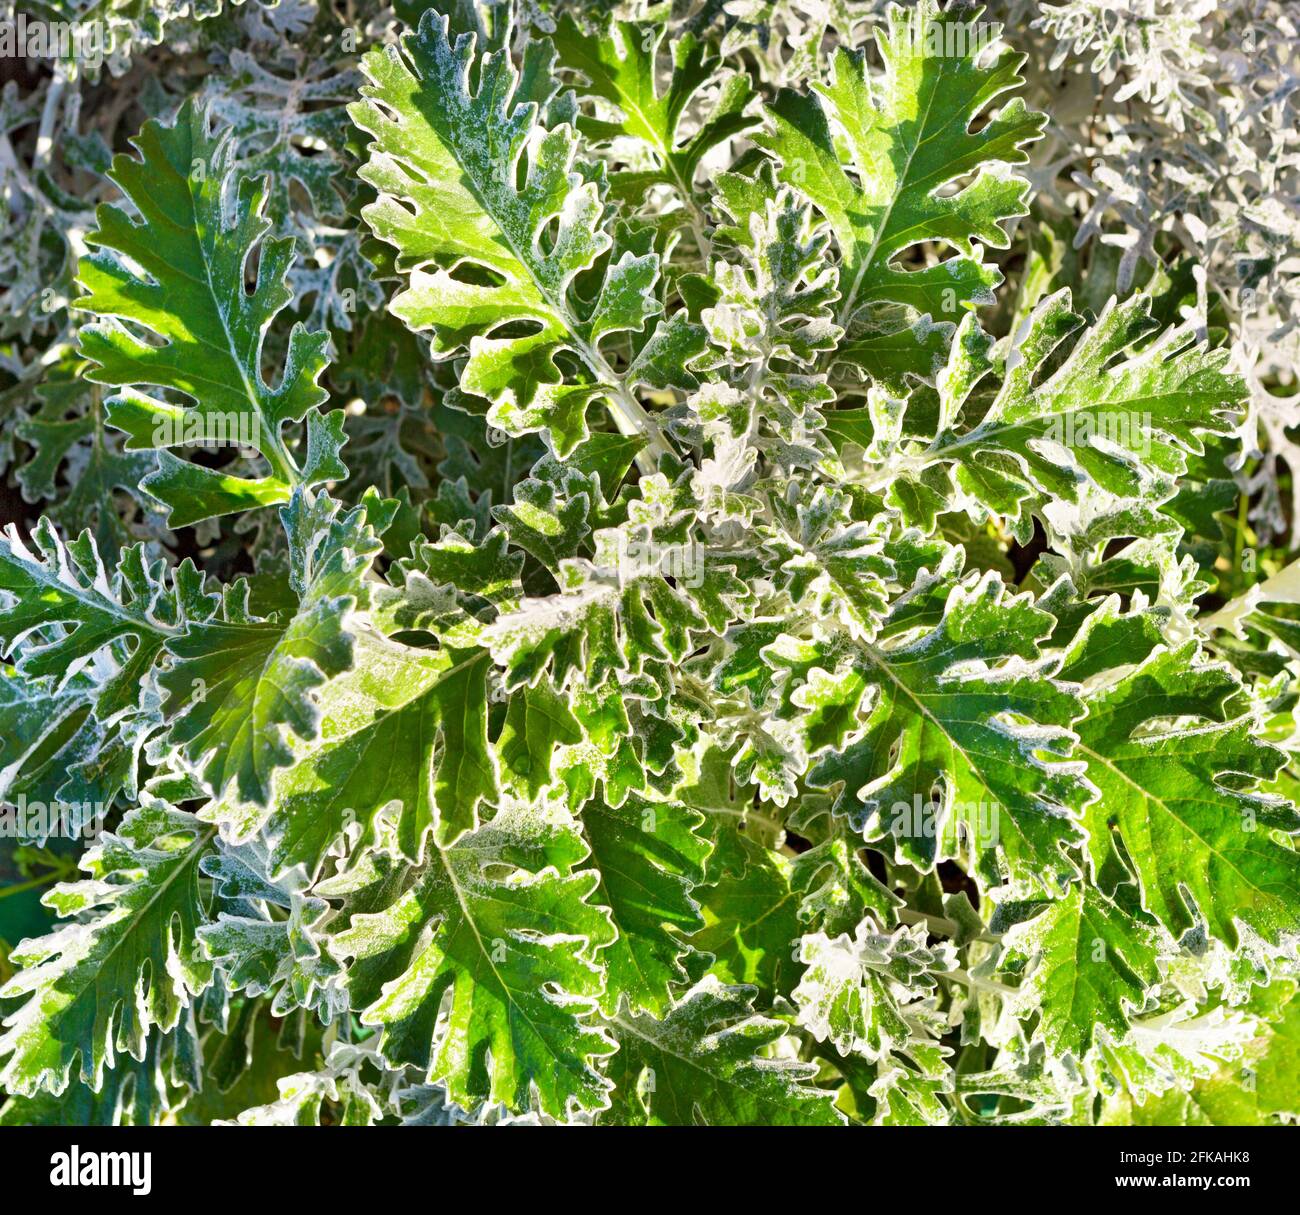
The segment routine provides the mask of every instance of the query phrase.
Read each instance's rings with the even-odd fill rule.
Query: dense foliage
[[[498,1123],[522,1120],[634,1124],[1265,1123],[1300,1118],[1299,576],[1291,567],[1299,252],[1296,33],[1285,3],[1001,0],[990,8],[809,0],[607,3],[188,3],[52,0],[22,10],[27,34],[72,22],[81,39],[64,54],[0,58],[0,457],[12,523],[0,539],[0,1123]]]

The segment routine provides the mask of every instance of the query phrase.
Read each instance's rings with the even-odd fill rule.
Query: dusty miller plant
[[[1262,466],[1253,421],[1280,447],[1253,394],[1262,373],[1285,402],[1285,374],[1244,363],[1242,289],[1262,281],[1286,337],[1290,237],[1264,223],[1243,230],[1274,262],[1233,283],[1212,187],[1198,228],[1171,202],[1132,209],[1112,184],[1164,129],[1208,131],[1199,8],[1172,10],[1138,43],[1088,19],[1099,6],[1008,4],[1008,29],[968,6],[750,2],[642,7],[446,0],[388,8],[111,6],[102,51],[16,72],[0,98],[0,396],[12,523],[0,541],[0,899],[3,1122],[836,1124],[1277,1122],[1297,1116],[1299,864],[1295,805],[1297,581],[1287,566],[1286,464]],[[1079,131],[1040,96],[1073,54],[1110,92],[1088,175],[1070,177]],[[1265,144],[1287,145],[1286,94],[1249,115]],[[1292,179],[1242,171],[1260,208]],[[46,5],[37,21],[87,17]]]

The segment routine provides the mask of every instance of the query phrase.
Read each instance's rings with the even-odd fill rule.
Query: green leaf
[[[1112,496],[1153,499],[1153,478],[1181,476],[1186,470],[1188,453],[1201,453],[1203,435],[1227,433],[1246,393],[1241,377],[1225,372],[1227,353],[1196,346],[1191,328],[1170,329],[1149,341],[1157,327],[1148,297],[1138,294],[1122,302],[1109,301],[1094,325],[1079,333],[1084,319],[1071,312],[1068,289],[1043,299],[1016,334],[1005,361],[1005,376],[995,397],[973,429],[951,428],[975,386],[992,366],[972,320],[963,323],[941,390],[941,432],[916,461],[919,468],[938,462],[955,466],[959,490],[994,512],[1018,521],[1015,534],[1026,539],[1033,526],[1021,503],[1038,510],[1045,500],[1077,501],[1082,486],[1092,484]],[[1056,357],[1065,339],[1079,332],[1064,361]],[[1157,479],[1154,501],[1170,494]]]
[[[841,1055],[860,1054],[873,1062],[915,1050],[914,1039],[924,1044],[943,1029],[935,1017],[932,998],[938,983],[933,975],[954,969],[955,959],[951,946],[928,947],[924,925],[901,927],[886,935],[869,919],[862,920],[852,937],[846,932],[833,939],[821,932],[802,937],[799,956],[806,969],[792,997],[799,1008],[799,1022],[819,1041],[830,1041]]]
[[[1300,938],[1300,582],[1294,376],[1296,240],[1267,220],[1274,180],[1238,154],[1290,105],[1243,105],[1224,23],[1176,90],[1087,87],[1113,48],[1072,44],[1056,15],[1000,25],[965,0],[648,0],[395,0],[397,6],[196,2],[168,46],[163,30],[189,0],[115,0],[106,64],[67,55],[0,94],[0,471],[12,482],[0,561],[0,1029],[0,1123],[319,1125],[693,1124],[1028,1125],[1292,1123],[1296,1110],[1296,943]],[[1204,197],[1215,106],[1231,115],[1244,222],[1224,236],[1224,200]],[[1119,49],[1137,83],[1180,19],[1168,3]],[[1287,40],[1265,37],[1253,50],[1266,80]]]
[[[1165,1093],[1135,1099],[1124,1092],[1107,1101],[1101,1122],[1110,1125],[1166,1126],[1260,1126],[1289,1122],[1297,1113],[1300,1073],[1300,1004],[1293,998],[1275,1023],[1260,1022],[1258,1035],[1247,1045],[1243,1057],[1185,1085],[1169,1088]]]
[[[706,886],[695,891],[706,925],[689,939],[693,948],[714,958],[709,971],[726,984],[754,985],[765,1003],[778,994],[787,994],[799,977],[794,947],[803,930],[799,917],[800,895],[791,888],[788,860],[738,831],[725,818],[718,824],[714,850],[707,863]]]
[[[736,247],[735,261],[714,261],[712,282],[718,298],[700,313],[712,344],[730,364],[730,393],[709,386],[693,402],[713,443],[712,459],[702,463],[703,498],[713,480],[728,477],[718,489],[725,492],[749,475],[746,446],[762,442],[761,431],[771,430],[786,444],[807,446],[834,392],[816,366],[844,334],[833,318],[839,283],[835,267],[827,262],[830,233],[801,196],[788,189],[776,190],[763,173],[752,179],[732,172],[718,177],[722,205],[735,220],[735,229],[727,229]]]
[[[674,187],[688,211],[697,210],[692,196],[701,158],[720,143],[759,123],[759,117],[745,114],[754,91],[748,77],[741,73],[727,75],[714,102],[689,138],[681,137],[682,120],[702,87],[717,80],[721,60],[689,32],[672,44],[672,69],[662,90],[657,79],[657,68],[666,27],[616,21],[592,34],[585,33],[571,17],[563,17],[557,25],[553,40],[562,66],[581,74],[583,94],[597,97],[617,108],[614,119],[580,113],[576,122],[580,131],[596,142],[627,136],[642,143],[653,157],[654,169],[629,170],[613,175],[614,191],[636,204],[656,181]]]
[[[705,925],[691,890],[701,882],[710,845],[698,832],[704,816],[686,807],[630,797],[616,808],[596,799],[586,804],[582,812],[583,833],[591,849],[591,867],[601,878],[593,900],[608,909],[618,936],[600,956],[608,976],[602,1005],[610,1015],[618,1013],[621,1002],[632,1012],[646,1011],[662,1017],[670,1006],[672,986],[686,981],[687,972],[680,959],[687,949],[685,937]]]
[[[695,505],[689,470],[672,479],[663,472],[642,476],[629,506],[627,523],[595,531],[592,558],[564,558],[556,574],[562,592],[545,598],[534,598],[494,620],[482,634],[496,661],[506,668],[509,688],[533,681],[548,669],[557,688],[565,688],[578,676],[589,687],[598,687],[613,672],[644,673],[648,666],[670,660],[680,662],[693,648],[696,634],[723,631],[748,594],[725,550],[714,554],[694,536]]]
[[[264,620],[250,615],[245,595],[227,593],[220,616],[192,624],[166,643],[171,664],[159,681],[170,697],[165,709],[173,718],[169,737],[198,768],[216,798],[234,783],[241,799],[265,805],[270,799],[272,771],[292,761],[287,731],[309,741],[317,735],[320,722],[314,696],[327,679],[346,670],[353,660],[349,613],[364,597],[363,581],[381,544],[367,522],[365,506],[345,511],[324,495],[309,503],[300,490],[280,513],[289,536],[292,584],[298,601],[290,617]]]
[[[189,560],[170,573],[163,561],[148,561],[143,544],[124,550],[111,576],[89,532],[65,544],[48,519],[42,519],[30,535],[32,550],[11,524],[0,540],[0,589],[10,601],[0,611],[0,635],[19,672],[30,679],[52,680],[57,687],[63,685],[95,659],[106,655],[117,660],[109,677],[101,681],[113,703],[135,701],[141,681],[169,637],[177,635],[186,617],[209,615],[215,605],[202,591],[202,579]]]
[[[505,780],[515,785],[520,794],[535,799],[553,780],[552,760],[557,747],[580,743],[583,737],[582,729],[564,699],[542,680],[536,686],[523,688],[511,697],[497,746]]]
[[[1300,857],[1285,837],[1300,831],[1300,818],[1289,804],[1251,791],[1260,781],[1270,779],[1285,761],[1283,753],[1258,739],[1254,721],[1232,711],[1241,684],[1224,666],[1196,663],[1196,643],[1191,641],[1175,649],[1158,649],[1129,674],[1088,697],[1088,716],[1077,724],[1078,752],[1099,795],[1087,808],[1085,818],[1094,873],[1101,874],[1116,847],[1139,884],[1142,906],[1178,936],[1201,921],[1214,936],[1235,947],[1240,921],[1272,941],[1300,926],[1300,909],[1292,895],[1300,881]],[[1074,656],[1080,661],[1088,654],[1086,640]]]
[[[171,127],[150,120],[133,142],[140,156],[116,155],[110,174],[142,217],[134,222],[121,207],[102,205],[87,243],[103,251],[82,260],[78,276],[86,292],[75,305],[104,319],[82,328],[80,350],[93,365],[87,378],[123,390],[107,400],[109,423],[128,433],[128,449],[180,447],[191,443],[240,445],[257,450],[270,470],[265,476],[245,477],[183,461],[164,449],[144,486],[170,509],[171,527],[287,500],[295,486],[309,486],[346,475],[338,460],[343,413],[322,419],[316,411],[328,395],[316,382],[325,365],[326,332],[310,334],[299,324],[290,332],[284,369],[274,389],[262,377],[265,333],[293,295],[284,281],[295,250],[292,239],[265,239],[271,224],[262,216],[267,184],[234,174],[229,137],[210,134],[207,112],[187,100]],[[301,465],[286,445],[284,426],[310,416],[306,461]],[[136,386],[174,391],[190,401],[184,406],[137,391]],[[244,285],[252,250],[258,249],[256,284],[251,293]],[[152,342],[135,335],[126,323],[152,334]]]
[[[30,682],[14,673],[0,681],[0,767],[4,774],[0,789],[7,803],[19,795],[47,804],[61,800],[70,805],[96,800],[76,796],[70,785],[70,769],[83,756],[85,746],[95,749],[106,745],[101,728],[91,712],[93,705],[92,690],[77,679],[60,691],[50,690],[42,681]]]
[[[383,1060],[366,1047],[340,1042],[335,1044],[321,1069],[313,1072],[297,1072],[276,1081],[278,1100],[247,1109],[225,1124],[247,1126],[317,1126],[321,1125],[368,1126],[378,1123],[385,1115],[384,1101],[377,1089],[385,1074]]]
[[[81,377],[82,362],[70,356],[48,372],[46,380],[35,391],[41,402],[40,408],[15,426],[15,433],[34,449],[30,460],[16,472],[25,501],[48,500],[48,516],[68,535],[90,528],[101,551],[110,552],[125,545],[145,527],[156,522],[157,505],[141,488],[142,481],[157,467],[154,453],[121,450],[122,438],[106,428],[100,388]],[[120,516],[124,493],[138,506],[143,517],[133,526]]]
[[[225,824],[235,843],[262,833],[271,843],[271,871],[275,877],[296,864],[315,874],[331,848],[353,827],[359,831],[361,844],[377,840],[383,813],[393,815],[393,843],[412,863],[421,859],[431,831],[444,846],[475,825],[480,800],[496,798],[496,764],[488,743],[487,652],[480,650],[419,651],[366,633],[354,638],[354,666],[323,686],[317,706],[323,726],[312,739],[293,746],[290,764],[275,776],[272,799],[266,806],[229,797],[202,810],[204,818]]]
[[[318,1009],[324,1020],[333,1012],[324,990],[338,970],[324,954],[319,938],[322,920],[329,908],[324,901],[303,892],[304,883],[296,873],[278,883],[269,878],[266,849],[256,844],[234,848],[226,847],[200,862],[203,874],[214,879],[215,891],[225,909],[198,931],[205,954],[220,969],[227,988],[254,996],[273,992],[270,1012],[281,1019],[300,1007]]]
[[[1091,1045],[1097,1027],[1105,1028],[1117,1042],[1126,1037],[1130,1011],[1141,1010],[1147,992],[1160,978],[1158,960],[1161,942],[1157,932],[1095,889],[1075,886],[1027,923],[1017,925],[1005,939],[1010,952],[1032,968],[1021,990],[1032,997],[1025,1005],[1040,1010],[1039,1030],[1054,1055],[1071,1053],[1080,1059]]]
[[[448,40],[448,19],[430,10],[414,33],[365,57],[365,100],[350,107],[355,123],[374,138],[362,176],[380,195],[363,213],[375,234],[398,250],[397,267],[410,284],[392,301],[392,311],[414,330],[432,332],[434,356],[445,357],[469,348],[460,387],[491,402],[488,420],[513,436],[544,429],[560,455],[566,455],[587,437],[586,410],[591,401],[604,398],[625,433],[642,432],[663,450],[660,431],[633,394],[634,378],[617,375],[600,349],[602,337],[614,332],[637,331],[663,308],[653,291],[660,272],[657,255],[631,251],[606,258],[614,243],[606,228],[600,185],[578,166],[576,132],[564,124],[541,132],[537,126],[538,101],[527,97],[507,49],[476,51],[473,32]],[[604,258],[603,281],[593,304],[582,307],[572,284]],[[550,51],[534,41],[526,54],[523,78],[549,78]],[[572,351],[586,371],[582,382],[566,382],[555,356]],[[528,324],[525,336],[506,336],[498,331],[517,321]]]
[[[848,341],[833,357],[855,364],[876,380],[901,387],[907,376],[932,377],[945,347],[930,340],[935,331],[924,321],[907,333],[904,317],[956,322],[966,309],[993,302],[992,288],[1002,280],[996,268],[979,261],[979,242],[997,249],[1009,244],[1001,224],[1026,212],[1027,183],[1009,173],[1010,166],[1027,162],[1026,146],[1038,138],[1047,116],[1028,112],[1020,97],[1007,102],[974,132],[972,122],[1000,98],[1023,83],[1017,71],[1025,57],[1005,49],[981,66],[973,40],[981,27],[965,9],[940,12],[934,0],[923,0],[912,8],[889,7],[887,28],[876,33],[885,72],[869,77],[865,53],[840,47],[832,54],[830,79],[812,97],[784,88],[769,107],[775,129],[756,140],[779,158],[781,179],[806,193],[830,221],[841,253],[839,323],[848,330]],[[920,240],[938,241],[958,254],[920,270],[904,270],[895,263]],[[944,185],[973,175],[973,180],[951,195],[941,192]]]
[[[6,726],[0,787],[6,797],[17,795],[58,807],[74,832],[105,815],[119,792],[135,797],[140,751],[162,723],[154,677],[166,657],[164,645],[188,626],[211,617],[219,600],[204,590],[204,580],[188,558],[170,571],[163,561],[150,559],[143,544],[122,550],[115,569],[106,566],[89,532],[66,544],[47,519],[41,519],[26,543],[12,525],[0,541],[0,638],[16,670],[0,691],[0,718]]]
[[[753,1013],[750,988],[725,986],[712,976],[693,987],[661,1021],[649,1016],[620,1016],[611,1023],[620,1048],[610,1067],[616,1083],[616,1102],[601,1121],[630,1125],[829,1126],[843,1122],[832,1103],[832,1094],[811,1086],[814,1070],[811,1065],[764,1055],[787,1031],[782,1022]]]
[[[41,1088],[61,1093],[75,1076],[96,1090],[120,1055],[143,1060],[151,1026],[167,1032],[177,1024],[189,1002],[212,982],[212,968],[199,949],[198,930],[206,915],[197,867],[214,833],[193,817],[159,802],[145,803],[81,859],[86,879],[57,886],[43,900],[63,917],[79,917],[47,936],[22,942],[11,958],[22,970],[0,990],[0,998],[30,997],[5,1020],[5,1032],[0,1039],[0,1084],[13,1092],[31,1095]]]
[[[1085,800],[1079,765],[1061,761],[1072,745],[1071,725],[1084,711],[1074,689],[1052,679],[1039,645],[1052,631],[1053,619],[1023,596],[1010,596],[995,575],[987,575],[951,587],[940,623],[932,630],[892,645],[864,645],[803,657],[796,642],[784,649],[803,665],[834,672],[835,683],[819,685],[823,715],[834,704],[860,709],[859,735],[840,750],[829,750],[808,775],[812,784],[837,791],[837,806],[870,841],[893,836],[897,859],[927,871],[945,857],[968,855],[979,882],[993,887],[1007,880],[1017,887],[1055,893],[1057,879],[1076,872],[1065,851],[1082,837],[1071,811]],[[779,663],[784,643],[776,642],[769,650]]]
[[[176,1088],[178,1077],[192,1078],[192,1061],[184,1057],[196,1048],[193,1025],[182,1022],[171,1036],[151,1030],[143,1056],[139,1061],[128,1056],[116,1061],[116,1067],[106,1069],[98,1092],[88,1084],[75,1079],[58,1095],[43,1089],[31,1095],[14,1095],[0,1110],[0,1126],[79,1126],[156,1125],[172,1112],[176,1104],[168,1087]]]
[[[390,1063],[418,1066],[433,1080],[444,1081],[451,1099],[470,1109],[483,1100],[527,1109],[535,1094],[542,1111],[563,1118],[571,1107],[591,1111],[606,1105],[609,1083],[595,1066],[614,1046],[591,1018],[603,982],[596,952],[615,938],[606,913],[595,905],[596,873],[572,871],[587,853],[574,824],[562,817],[543,818],[523,804],[504,806],[492,822],[463,837],[449,850],[434,850],[426,867],[408,875],[395,891],[379,869],[370,891],[356,877],[321,888],[327,896],[349,891],[359,907],[344,930],[331,937],[330,952],[348,966],[347,985],[364,1024],[380,1027],[380,1048]],[[439,1009],[448,991],[451,1001],[445,1028],[438,1030]]]
[[[494,509],[493,515],[505,528],[513,545],[527,552],[549,568],[558,568],[561,561],[578,556],[590,531],[591,492],[573,491],[586,482],[572,477],[564,498],[555,484],[536,478],[530,478],[516,485],[512,504]]]

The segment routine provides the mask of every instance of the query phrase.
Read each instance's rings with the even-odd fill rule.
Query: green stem
[[[52,882],[66,875],[62,871],[56,870],[37,878],[33,878],[19,884],[6,887],[0,891],[0,900]]]

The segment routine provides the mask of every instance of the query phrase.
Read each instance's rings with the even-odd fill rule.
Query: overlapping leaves
[[[0,352],[33,449],[18,475],[25,490],[56,501],[50,518],[0,539],[0,870],[36,885],[74,872],[54,829],[10,800],[104,833],[79,857],[84,878],[52,887],[44,901],[65,922],[14,947],[1,991],[0,1120],[228,1120],[237,1124],[603,1122],[629,1125],[1277,1120],[1294,1116],[1294,943],[1300,933],[1294,674],[1298,659],[1285,575],[1205,613],[1226,584],[1250,583],[1215,514],[1233,503],[1243,390],[1176,273],[1109,301],[1032,253],[1018,301],[979,314],[1016,258],[993,259],[1027,211],[1025,161],[1046,120],[1015,97],[1021,60],[965,7],[889,6],[875,53],[856,43],[864,16],[830,12],[763,46],[748,15],[635,22],[544,4],[398,6],[407,27],[368,50],[347,136],[351,51],[264,67],[242,49],[227,60],[286,112],[248,107],[216,78],[110,162],[122,202],[101,207],[79,270],[80,355]],[[1259,1068],[1251,1098],[1233,1094],[1242,1069]]]

